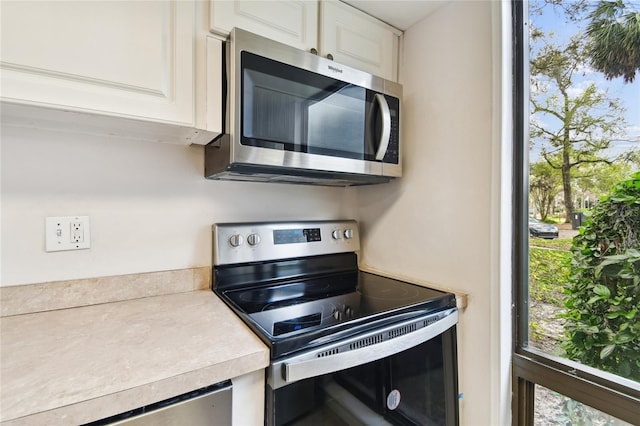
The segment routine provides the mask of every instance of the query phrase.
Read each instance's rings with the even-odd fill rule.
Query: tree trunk
[[[565,223],[571,223],[572,215],[574,209],[572,197],[571,183],[570,172],[571,167],[568,149],[564,149],[563,152],[562,177],[563,185],[564,202],[565,206]]]
[[[571,144],[570,126],[572,121],[572,116],[569,97],[566,91],[566,87],[560,88],[564,98],[564,115],[565,123],[563,130],[562,147],[562,169],[561,167],[565,209],[565,223],[571,223],[572,215],[574,209],[572,197],[571,182],[571,176],[570,172],[572,167],[570,158]]]

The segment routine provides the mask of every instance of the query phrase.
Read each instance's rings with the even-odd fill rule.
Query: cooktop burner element
[[[345,338],[372,328],[455,307],[455,297],[451,294],[364,272],[359,271],[356,252],[359,248],[359,236],[356,222],[350,221],[326,222],[223,224],[214,225],[214,290],[262,339],[271,349],[272,359],[324,344],[332,339]]]

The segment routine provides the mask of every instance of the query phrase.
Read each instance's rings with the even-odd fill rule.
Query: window
[[[514,389],[513,424],[597,424],[620,425],[637,423],[640,410],[640,273],[640,218],[631,200],[640,199],[640,75],[636,62],[629,64],[629,51],[623,40],[607,45],[605,41],[623,33],[630,12],[640,12],[639,0],[625,0],[621,2],[532,0],[528,2],[513,1],[514,61],[514,292],[515,306],[513,376]],[[610,29],[609,38],[598,38],[598,30]],[[612,67],[602,63],[607,56],[614,58]],[[595,22],[589,34],[586,29]]]

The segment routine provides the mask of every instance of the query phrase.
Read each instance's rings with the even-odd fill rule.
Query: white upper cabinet
[[[363,70],[388,79],[398,81],[398,55],[401,32],[394,28],[340,1],[332,0],[318,2],[314,0],[283,0],[259,1],[237,0],[211,0],[210,25],[212,32],[225,36],[236,26],[246,30],[306,51],[315,50],[318,54],[355,68]]]
[[[398,77],[398,55],[401,31],[394,28],[344,3],[337,1],[321,1],[319,41],[320,50],[324,56],[332,55],[333,60],[390,80],[397,81]]]
[[[126,125],[137,136],[139,122],[153,122],[193,129],[179,134],[187,138],[176,142],[187,143],[200,136],[193,130],[196,125],[196,69],[196,52],[207,53],[205,34],[196,50],[196,1],[3,1],[1,19],[2,46],[0,60],[2,90],[0,95],[8,115],[37,116],[30,107],[43,107],[49,122],[58,121],[61,111],[70,112],[67,122],[79,121],[77,113],[129,119]],[[93,126],[111,127],[117,134],[119,126],[113,121]],[[205,4],[200,14],[207,13]],[[203,133],[205,139],[212,134]]]
[[[263,36],[307,51],[317,46],[318,16],[318,9],[316,0],[275,0],[271,1],[259,0],[212,0],[210,10],[210,30],[226,37],[235,26]]]

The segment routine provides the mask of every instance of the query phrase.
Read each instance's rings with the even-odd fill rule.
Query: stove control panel
[[[299,222],[275,222],[223,223],[213,225],[213,256],[214,265],[232,264],[310,256],[358,251],[360,247],[357,221],[301,221]]]

